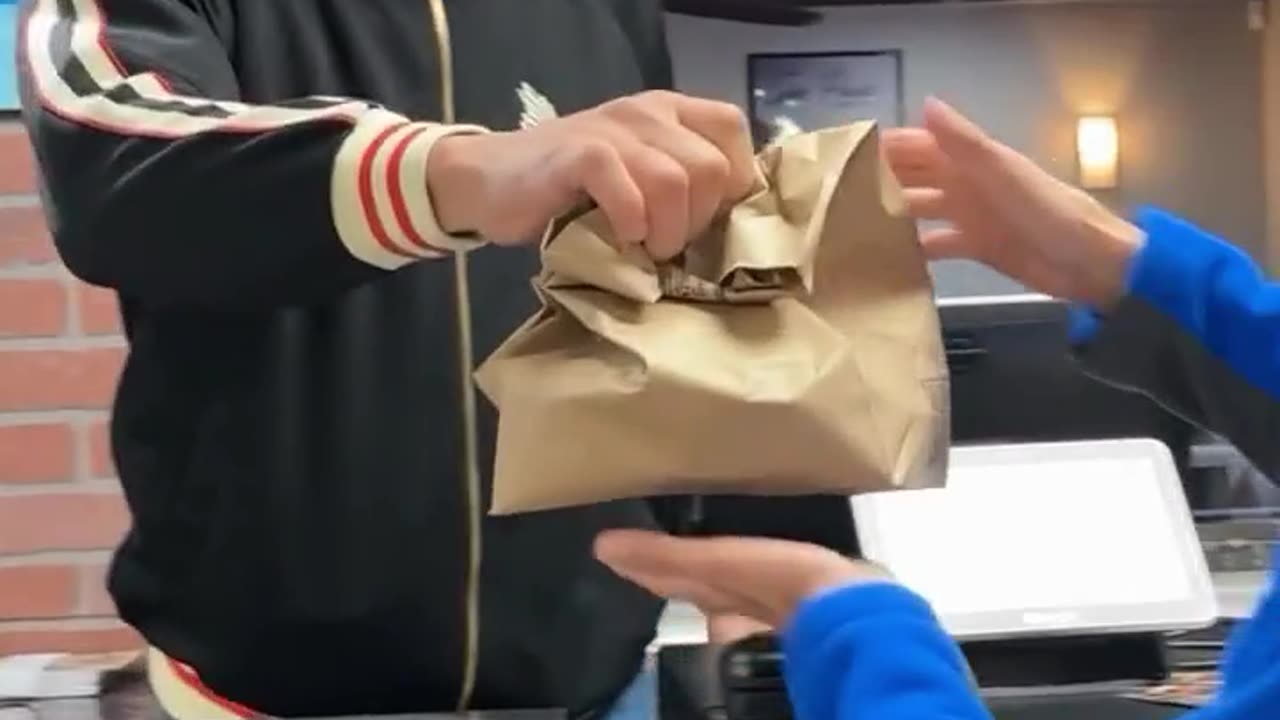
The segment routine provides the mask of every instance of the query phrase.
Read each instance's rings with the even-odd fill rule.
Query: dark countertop
[[[1018,696],[993,695],[985,698],[997,720],[1167,720],[1185,714],[1186,709],[1140,702],[1121,697],[1122,690],[1108,689],[1067,694],[1048,690],[1041,694],[1035,689],[1018,691]],[[142,672],[130,666],[103,679],[104,694],[99,698],[45,700],[28,705],[0,704],[0,720],[169,720],[152,695]],[[685,646],[681,648],[665,648],[659,655],[658,665],[664,720],[709,720],[716,712],[693,709],[714,707],[716,692],[708,684],[708,657],[704,646]],[[466,716],[467,720],[562,720],[562,713],[543,711],[476,713]],[[1179,637],[1194,640],[1221,640],[1229,630],[1229,623]],[[429,718],[459,718],[451,714],[420,714],[375,718],[379,720],[425,720]],[[1171,648],[1171,661],[1203,659],[1180,649]]]
[[[1169,720],[1183,714],[1185,710],[1141,703],[1104,696],[1087,697],[1004,700],[991,701],[990,706],[997,720],[1134,720]],[[144,699],[139,702],[103,703],[101,709],[97,699],[49,700],[30,707],[0,707],[0,720],[168,720],[162,710]],[[498,714],[491,716],[476,714],[470,717],[481,720],[491,717],[503,720],[559,720],[554,713],[526,713],[518,715]],[[424,714],[381,718],[377,720],[424,720],[428,718],[451,718],[457,716]]]
[[[1087,686],[1069,686],[1023,687],[1018,690],[984,694],[984,701],[997,720],[1170,720],[1188,712],[1187,708],[1145,702],[1124,697],[1142,687],[1145,683],[1133,681]],[[785,698],[769,679],[730,700],[712,679],[718,673],[706,646],[664,647],[659,656],[660,708],[663,720],[725,720],[727,704],[753,719],[769,717],[778,712],[778,703],[785,703]]]
[[[0,720],[172,720],[156,703],[145,689],[137,689],[124,694],[120,694],[101,700],[94,698],[48,700],[38,702],[28,706],[0,706]],[[407,715],[361,716],[360,720],[563,720],[563,714],[550,711],[505,711],[495,713],[443,714],[424,713]],[[325,718],[315,720],[349,720],[345,718]]]
[[[989,702],[989,706],[997,720],[1168,720],[1186,713],[1186,709],[1127,700],[1113,695],[1088,695],[1067,697],[1020,698],[1016,700],[994,700]]]

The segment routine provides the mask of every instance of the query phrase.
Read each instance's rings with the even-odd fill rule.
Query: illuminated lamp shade
[[[1114,117],[1106,116],[1088,116],[1079,119],[1077,130],[1077,147],[1080,178],[1080,183],[1085,189],[1094,190],[1115,188],[1118,184],[1119,138],[1117,123]]]

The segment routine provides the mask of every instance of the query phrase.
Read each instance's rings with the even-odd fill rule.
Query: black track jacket
[[[163,652],[194,667],[213,691],[268,714],[325,715],[480,707],[604,708],[637,671],[660,609],[658,601],[614,578],[590,559],[590,541],[601,527],[654,525],[654,506],[643,501],[501,519],[485,518],[495,425],[493,409],[480,401],[473,453],[467,450],[468,371],[536,308],[528,280],[538,269],[535,250],[485,247],[467,255],[466,284],[457,282],[455,250],[468,244],[440,233],[425,187],[425,159],[446,118],[442,69],[452,59],[457,122],[509,130],[554,108],[562,115],[671,81],[658,0],[25,0],[19,55],[26,121],[38,155],[44,200],[58,249],[74,274],[119,293],[131,349],[114,408],[112,446],[134,522],[111,568],[110,587],[122,616]],[[462,320],[470,324],[472,347],[457,343]]]

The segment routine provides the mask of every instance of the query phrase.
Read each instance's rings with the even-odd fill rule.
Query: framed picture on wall
[[[749,54],[747,72],[751,122],[755,143],[762,145],[783,132],[808,131],[864,120],[874,120],[884,127],[898,126],[904,122],[903,74],[901,50],[812,53]]]

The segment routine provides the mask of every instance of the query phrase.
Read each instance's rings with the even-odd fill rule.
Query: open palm
[[[1085,193],[1052,177],[1027,157],[985,135],[977,126],[943,103],[932,99],[926,106],[924,127],[892,130],[885,132],[885,153],[891,168],[904,186],[911,213],[920,220],[944,220],[949,226],[925,233],[922,240],[930,259],[961,258],[980,262],[1036,290],[1062,298],[1107,306],[1122,292],[1126,266],[1141,239],[1140,232]]]
[[[804,600],[830,588],[887,577],[882,570],[867,563],[855,561],[816,545],[774,539],[741,537],[681,538],[646,531],[620,530],[603,533],[595,544],[597,557],[621,576],[662,597],[690,602],[712,618],[734,618],[730,623],[746,630],[784,627]]]

